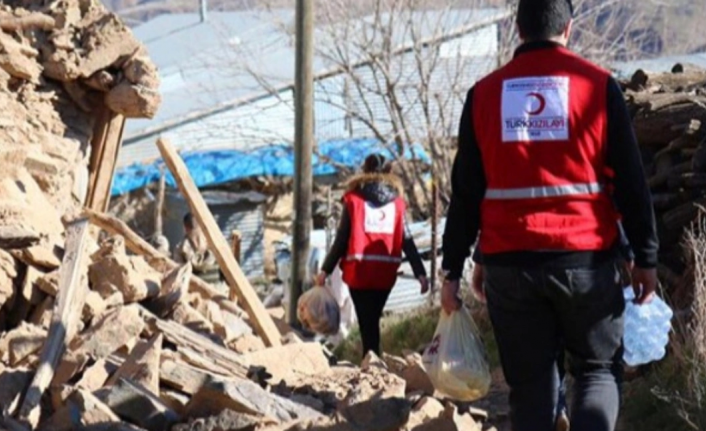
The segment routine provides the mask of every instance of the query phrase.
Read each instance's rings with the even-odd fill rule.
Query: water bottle
[[[633,303],[635,296],[632,287],[624,288],[624,296],[626,301],[624,343],[624,353],[623,360],[630,366],[637,366],[662,359],[665,355],[671,329],[671,321],[673,313],[669,306],[657,295],[649,304],[639,305]]]

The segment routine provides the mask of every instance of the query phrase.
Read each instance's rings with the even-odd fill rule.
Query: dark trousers
[[[379,357],[380,353],[380,321],[385,304],[392,290],[360,289],[351,288],[350,293],[356,313],[362,341],[363,353],[363,357],[370,351],[375,352]]]
[[[619,261],[605,262],[594,268],[559,269],[538,267],[529,268],[484,266],[485,287],[489,312],[498,345],[503,370],[510,389],[510,415],[513,431],[550,431],[554,429],[559,395],[559,371],[558,362],[564,349],[569,355],[569,370],[574,377],[573,399],[569,409],[572,431],[613,431],[618,416],[622,375],[622,356],[623,316],[625,307],[618,269]]]

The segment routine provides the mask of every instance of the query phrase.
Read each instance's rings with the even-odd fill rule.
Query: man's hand
[[[483,268],[481,264],[476,264],[473,269],[473,272],[471,282],[471,287],[474,295],[478,301],[484,304],[486,303],[486,297],[484,289],[484,277]]]
[[[634,303],[641,305],[649,303],[654,297],[658,282],[657,273],[656,268],[648,268],[650,269],[634,267],[632,271],[632,284],[635,295]]]
[[[457,310],[461,308],[462,302],[459,296],[460,284],[459,280],[444,280],[441,293],[441,304],[444,311],[448,314],[450,314]]]
[[[420,276],[418,279],[420,283],[421,289],[421,294],[425,294],[429,291],[430,285],[428,280],[426,276]]]
[[[321,271],[316,277],[315,275],[314,282],[315,286],[320,287],[324,287],[325,285],[326,280],[328,276],[325,272]]]

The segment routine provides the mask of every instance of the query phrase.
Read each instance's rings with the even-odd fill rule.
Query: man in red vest
[[[630,119],[619,86],[609,73],[566,49],[571,29],[573,11],[570,0],[519,0],[516,20],[523,43],[508,64],[479,81],[468,93],[460,125],[458,150],[452,174],[452,195],[443,243],[445,280],[442,290],[442,305],[448,313],[459,307],[459,280],[472,245],[477,238],[484,264],[474,271],[473,293],[487,304],[510,393],[511,420],[514,431],[549,431],[555,429],[559,383],[557,359],[567,350],[575,383],[569,413],[572,431],[613,431],[619,411],[620,395],[624,303],[620,271],[623,264],[619,249],[618,220],[621,220],[634,255],[632,281],[638,304],[647,303],[653,297],[657,282],[656,270],[658,245],[652,201]]]

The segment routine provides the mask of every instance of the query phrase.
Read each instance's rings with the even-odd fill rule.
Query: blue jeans
[[[534,267],[530,268],[491,266],[484,266],[485,286],[489,313],[498,345],[502,367],[510,390],[510,415],[513,431],[554,431],[560,399],[560,359],[565,349],[569,355],[569,370],[574,378],[574,390],[570,409],[572,431],[613,431],[618,417],[622,376],[622,355],[623,317],[625,306],[618,270],[620,262],[616,259],[604,262],[595,267],[560,269],[549,267]]]

